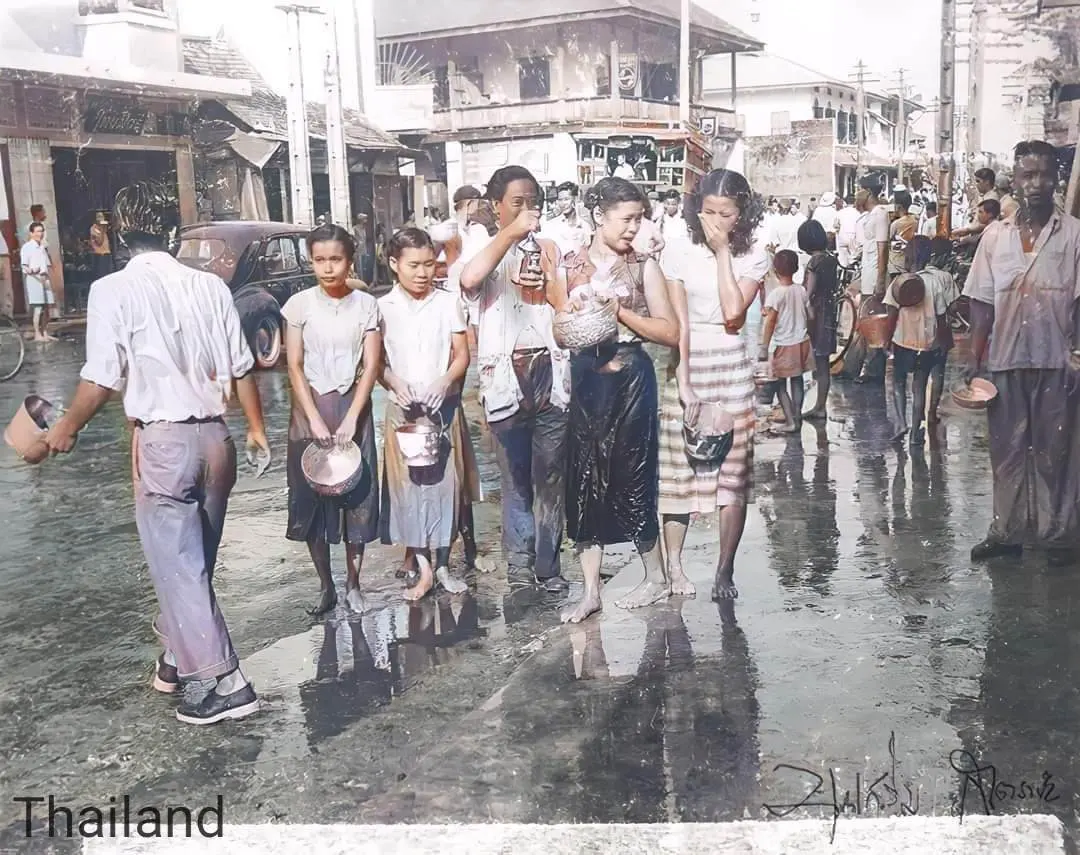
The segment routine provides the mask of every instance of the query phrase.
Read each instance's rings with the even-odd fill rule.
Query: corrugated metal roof
[[[550,0],[540,3],[530,0],[460,0],[452,3],[425,3],[396,0],[374,0],[376,37],[387,41],[421,37],[433,37],[443,32],[482,28],[496,29],[525,22],[559,19],[563,22],[576,16],[618,15],[659,16],[677,26],[680,19],[680,0]],[[705,35],[734,43],[742,49],[760,49],[763,43],[692,2],[691,7],[691,23],[694,28],[705,31]]]
[[[240,121],[258,133],[282,140],[288,139],[287,114],[287,101],[269,86],[250,62],[227,40],[220,38],[200,38],[184,37],[183,44],[185,71],[195,74],[246,80],[251,84],[252,94],[249,98],[221,100],[222,105]],[[406,149],[400,141],[378,127],[358,111],[345,109],[345,129],[346,142],[350,147],[389,151]],[[326,134],[324,105],[307,103],[307,114],[309,133],[312,137],[324,139]]]

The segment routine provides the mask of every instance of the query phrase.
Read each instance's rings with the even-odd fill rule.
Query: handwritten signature
[[[1051,773],[1044,771],[1038,783],[1021,780],[1018,784],[1008,782],[999,777],[997,770],[993,765],[982,762],[966,750],[960,749],[951,752],[949,756],[950,767],[960,775],[961,783],[956,805],[961,823],[965,815],[969,787],[973,787],[985,815],[991,816],[1005,803],[1015,801],[1036,801],[1046,803],[1058,801],[1060,797],[1056,792]]]
[[[764,804],[764,808],[774,817],[784,818],[801,808],[824,807],[832,810],[830,843],[834,842],[838,820],[846,816],[876,815],[911,816],[918,815],[921,786],[897,779],[896,733],[891,732],[888,743],[889,764],[886,770],[875,776],[864,777],[862,773],[856,773],[854,790],[842,787],[835,770],[828,770],[828,778],[809,768],[782,763],[773,768],[774,773],[793,773],[801,778],[806,788],[806,794],[798,802],[783,804]],[[1039,782],[1022,781],[1015,783],[1004,780],[993,765],[981,761],[965,749],[951,751],[949,758],[950,767],[960,776],[960,790],[956,797],[956,809],[962,824],[969,792],[975,797],[986,815],[992,815],[1010,801],[1031,801],[1049,804],[1060,800],[1051,773],[1044,771]]]
[[[834,841],[838,821],[842,816],[867,814],[886,815],[891,811],[898,816],[918,815],[920,788],[908,782],[901,784],[897,781],[896,734],[891,732],[888,744],[889,768],[878,776],[863,778],[862,773],[856,773],[854,799],[851,789],[842,789],[838,784],[836,772],[830,768],[828,792],[826,790],[824,777],[811,769],[785,764],[775,765],[773,772],[787,771],[802,775],[809,789],[800,802],[789,804],[764,804],[765,809],[773,816],[783,818],[801,808],[814,807],[831,808],[833,818],[830,834],[830,842]],[[870,781],[864,796],[863,787],[866,781]]]

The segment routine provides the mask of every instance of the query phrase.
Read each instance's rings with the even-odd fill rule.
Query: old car
[[[187,266],[217,274],[229,286],[239,313],[244,332],[259,368],[272,368],[281,356],[283,340],[281,308],[293,294],[317,284],[308,255],[305,239],[308,229],[287,223],[244,221],[222,221],[196,224],[180,229],[175,250],[176,258]]]

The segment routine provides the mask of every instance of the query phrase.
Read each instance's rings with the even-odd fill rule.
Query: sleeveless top
[[[649,256],[636,253],[632,253],[617,260],[613,269],[615,289],[619,306],[643,317],[650,317],[644,291],[644,268]],[[562,262],[566,272],[568,292],[589,283],[597,269],[585,250],[567,255]],[[646,340],[620,322],[618,339],[619,343],[641,343]]]

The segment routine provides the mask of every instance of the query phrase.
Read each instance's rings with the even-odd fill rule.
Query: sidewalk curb
[[[831,822],[812,820],[786,821],[750,821],[726,823],[570,825],[481,824],[471,825],[226,825],[222,838],[202,839],[195,830],[196,839],[118,840],[86,840],[82,850],[89,855],[153,853],[163,855],[197,852],[213,855],[268,855],[299,852],[315,855],[326,853],[403,853],[427,855],[462,852],[471,855],[549,855],[553,853],[660,853],[678,855],[732,852],[748,855],[863,855],[869,851],[901,855],[1022,852],[1026,855],[1057,855],[1065,852],[1064,829],[1058,817],[1048,815],[966,816],[962,824],[957,817],[918,817],[838,820],[834,840],[830,842]]]

